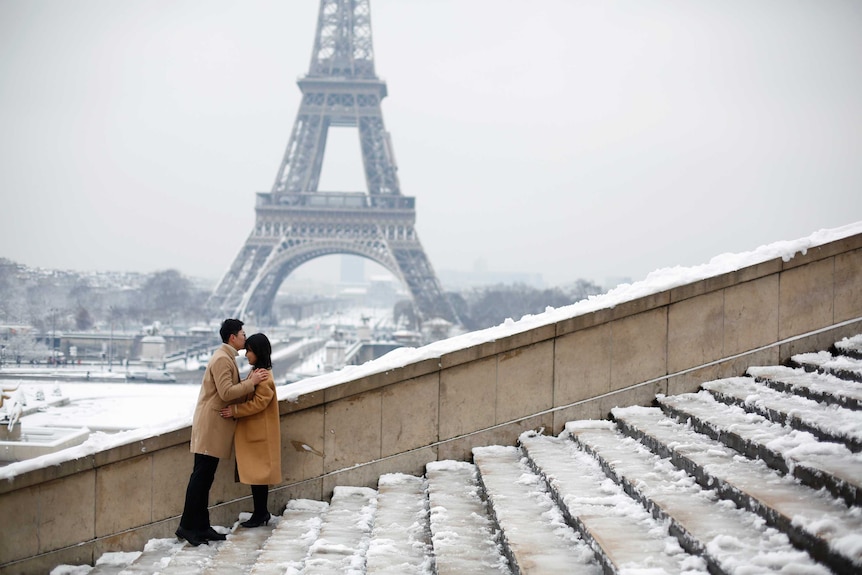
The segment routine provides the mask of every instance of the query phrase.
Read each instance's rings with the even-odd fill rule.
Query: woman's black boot
[[[268,489],[268,485],[251,485],[254,506],[254,510],[252,516],[248,521],[241,523],[242,527],[252,528],[267,524],[272,515],[267,511]]]

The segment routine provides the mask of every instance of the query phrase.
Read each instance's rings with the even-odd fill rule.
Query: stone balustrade
[[[778,258],[571,317],[327,387],[280,403],[284,481],[272,489],[269,506],[276,511],[295,498],[327,500],[337,485],[374,486],[381,474],[400,472],[421,475],[430,460],[470,459],[473,446],[513,444],[522,431],[541,428],[557,434],[568,420],[605,419],[612,407],[650,404],[657,393],[677,394],[695,390],[704,381],[743,374],[750,365],[778,365],[797,353],[823,349],[839,339],[862,332],[862,233],[813,247],[787,261]],[[148,539],[174,536],[193,459],[189,452],[190,428],[185,428],[22,474],[0,482],[0,517],[4,517],[0,545],[0,573],[43,573],[55,565],[90,563],[106,551],[141,549]],[[248,487],[234,482],[234,461],[222,461],[210,496],[212,524],[228,525],[251,506]]]

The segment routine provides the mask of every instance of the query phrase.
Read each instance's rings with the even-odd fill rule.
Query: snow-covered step
[[[839,341],[834,344],[835,351],[839,354],[851,357],[858,359],[862,359],[862,334],[860,334],[849,338],[845,338]]]
[[[526,432],[519,437],[521,446],[533,466],[546,483],[569,523],[576,526],[585,540],[589,542],[604,568],[605,573],[649,572],[697,574],[707,572],[705,560],[683,550],[678,540],[669,533],[667,524],[656,519],[640,504],[627,495],[621,487],[608,478],[597,461],[567,438],[543,436],[533,432]]]
[[[718,504],[718,495],[712,490],[703,489],[694,478],[668,460],[660,457],[632,438],[623,436],[611,422],[568,422],[565,429],[575,441],[597,457],[605,471],[610,476],[657,517],[672,521],[671,530],[687,541],[686,548],[693,549],[706,560],[711,572],[728,574],[761,573],[780,573],[791,563],[800,573],[825,575],[830,572],[825,566],[815,563],[806,552],[795,549],[786,535],[771,527],[766,526],[761,518],[755,514],[730,504]]]
[[[148,575],[154,573],[160,573],[171,561],[176,553],[185,547],[185,543],[175,538],[167,538],[163,539],[153,539],[147,542],[142,552],[128,553],[106,553],[101,556],[92,570],[87,575],[107,575],[115,573],[122,575]]]
[[[299,573],[303,567],[311,544],[317,539],[322,523],[322,518],[328,508],[328,503],[314,500],[298,499],[289,501],[276,527],[264,544],[255,564],[250,571],[251,575],[283,575],[287,573]]]
[[[733,377],[704,383],[701,387],[711,393],[720,401],[741,406],[747,410],[757,412],[771,420],[780,422],[801,430],[808,431],[820,439],[844,443],[852,451],[857,452],[862,451],[862,412],[851,410],[834,405],[827,405],[801,397],[777,391],[755,381],[749,377]]]
[[[499,544],[499,531],[488,513],[487,507],[482,497],[476,468],[473,464],[459,461],[444,460],[426,464],[426,475],[430,513],[430,525],[437,575],[511,575],[511,570]]]
[[[574,529],[567,524],[560,510],[549,495],[541,478],[533,472],[522,458],[520,450],[513,446],[473,447],[473,457],[491,509],[502,532],[503,544],[516,572],[523,575],[530,573],[545,575],[579,573],[600,575],[602,570],[592,550]]]
[[[426,486],[424,478],[404,474],[394,473],[381,476],[378,480],[377,508],[369,546],[366,557],[366,575],[431,575],[433,571],[433,556],[430,544],[430,533],[427,502]]]
[[[176,553],[172,557],[169,562],[162,570],[152,572],[161,575],[195,575],[203,573],[206,568],[211,562],[217,554],[221,545],[225,545],[226,541],[211,541],[207,544],[202,544],[197,546],[193,546],[186,544]]]
[[[375,490],[364,487],[354,487],[336,486],[329,507],[324,516],[318,537],[311,546],[302,573],[309,575],[339,575],[364,573],[365,553],[368,547],[373,518],[376,507],[377,494]]]
[[[53,570],[51,574],[60,573],[74,575],[79,573],[89,575],[119,575],[127,572],[144,553],[138,551],[132,552],[106,552],[100,556],[93,567],[88,569],[89,566],[62,566]],[[151,573],[154,571],[150,570],[143,573]],[[143,571],[136,571],[139,573]]]
[[[638,439],[660,456],[669,457],[678,466],[697,478],[700,484],[714,487],[721,495],[758,514],[810,551],[811,555],[824,561],[839,572],[850,572],[862,570],[862,546],[858,541],[862,528],[862,509],[848,507],[824,490],[815,490],[769,468],[760,461],[738,456],[738,452],[665,416],[659,408],[634,407],[614,408],[611,413],[625,433]]]
[[[245,528],[238,525],[241,521],[246,521],[251,517],[251,513],[241,513],[232,533],[228,536],[227,540],[219,544],[217,553],[201,572],[205,575],[242,575],[249,572],[256,561],[262,547],[271,534],[278,522],[279,518],[273,515],[268,524],[253,528]]]
[[[842,378],[862,382],[862,360],[849,356],[842,355],[834,356],[827,351],[798,354],[791,357],[789,364],[795,367],[801,367],[809,371],[817,371],[823,373],[829,373]]]
[[[794,368],[783,366],[752,366],[747,369],[747,374],[755,378],[755,380],[779,391],[795,394],[823,403],[834,404],[851,409],[862,410],[862,383],[851,380],[843,379],[829,373],[809,372],[802,368]]]
[[[840,443],[817,440],[812,434],[771,421],[757,413],[750,413],[738,406],[718,402],[713,395],[705,391],[669,396],[660,395],[656,398],[663,411],[683,423],[688,423],[695,430],[721,442],[752,459],[759,458],[775,469],[793,475],[809,486],[817,489],[824,487],[850,505],[862,505],[862,453],[853,453]]]

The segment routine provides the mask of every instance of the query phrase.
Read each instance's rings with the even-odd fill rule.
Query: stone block
[[[721,369],[719,364],[712,364],[677,374],[673,374],[667,378],[667,395],[674,395],[697,392],[699,390],[702,383],[721,378]]]
[[[497,354],[509,352],[535,344],[552,340],[555,336],[556,327],[553,323],[529,328],[522,332],[503,337],[496,341]]]
[[[58,565],[94,565],[95,559],[93,541],[89,541],[26,559],[10,565],[0,566],[0,575],[43,575],[52,573]]]
[[[724,329],[724,291],[713,291],[672,304],[668,308],[667,357],[667,371],[671,374],[719,359],[723,353]]]
[[[785,339],[828,326],[833,322],[834,258],[829,258],[786,270],[780,274],[779,298],[779,339]]]
[[[859,249],[836,256],[835,261],[834,322],[841,322],[856,318],[862,317],[862,249]]]
[[[441,369],[447,369],[464,364],[473,362],[496,355],[497,351],[497,341],[491,341],[474,345],[466,348],[454,350],[448,353],[444,354],[440,357],[440,364]]]
[[[281,445],[283,478],[285,482],[291,484],[317,477],[324,473],[324,444],[325,406],[317,406],[303,411],[294,412],[282,417],[280,426],[281,430]]]
[[[497,362],[496,357],[490,357],[442,370],[440,377],[440,422],[439,439],[445,440],[491,426],[495,423]]]
[[[361,393],[378,389],[394,384],[439,371],[440,362],[439,358],[429,358],[385,371],[380,373],[374,374],[331,387],[324,390],[324,395],[326,403]]]
[[[272,488],[270,492],[270,497],[274,504],[273,508],[283,510],[289,500],[296,499],[310,499],[320,501],[324,500],[323,491],[323,477],[315,477],[315,478],[291,484],[283,484],[277,487]],[[275,507],[275,502],[278,502],[279,507]]]
[[[472,461],[472,448],[477,446],[500,445],[514,445],[521,433],[531,430],[537,431],[551,428],[553,424],[553,414],[549,412],[538,416],[527,418],[507,424],[498,426],[438,444],[438,460],[449,460]]]
[[[724,313],[724,356],[734,355],[774,343],[778,337],[779,287],[779,278],[778,273],[755,280],[729,287],[725,292]]]
[[[590,312],[581,314],[565,320],[562,320],[556,323],[556,337],[558,338],[567,334],[598,326],[607,323],[613,319],[613,308],[603,308]]]
[[[39,553],[47,552],[94,539],[95,535],[95,495],[96,471],[92,470],[49,482],[39,488],[38,516],[39,526],[38,531]]]
[[[152,513],[152,521],[158,521],[181,515],[183,510],[186,489],[193,465],[193,454],[190,453],[188,443],[171,447],[152,453],[152,486],[153,490]]]
[[[639,383],[665,376],[667,372],[667,307],[660,307],[636,315],[625,317],[610,324],[612,345],[611,360],[611,391],[627,388]]]
[[[39,552],[39,516],[37,512],[40,508],[40,488],[36,486],[21,489],[3,494],[0,498],[0,517],[6,518],[7,523],[13,518],[17,518],[17,524],[14,529],[4,526],[2,537],[0,537],[0,565],[35,555]]]
[[[606,393],[610,390],[611,360],[611,324],[602,324],[597,326],[569,333],[556,339],[554,353],[554,407],[564,406],[585,400]]]
[[[380,390],[350,396],[327,404],[325,409],[324,470],[327,473],[380,458],[382,432],[381,423],[382,406]]]
[[[543,411],[551,408],[553,403],[554,341],[548,340],[497,355],[496,423],[503,423]]]
[[[168,521],[163,521],[141,526],[137,528],[99,539],[95,541],[95,555],[97,559],[107,552],[124,552],[141,551],[150,539],[165,538],[175,538],[174,532],[179,524],[179,518]]]
[[[731,358],[718,363],[718,371],[713,379],[745,376],[748,366],[761,366],[776,365],[780,363],[778,359],[779,355],[779,345],[771,345],[771,346],[751,351],[741,356]],[[704,382],[709,380],[703,379]]]
[[[381,475],[389,473],[403,473],[418,476],[423,476],[426,463],[437,460],[437,447],[428,447],[426,448],[412,451],[375,461],[371,463],[348,469],[323,477],[323,491],[324,499],[330,500],[335,486],[348,486],[369,487],[377,490],[378,480]]]
[[[617,391],[597,399],[599,406],[599,411],[602,419],[608,419],[610,416],[610,410],[616,407],[641,406],[651,406],[657,393],[666,393],[667,389],[667,380],[661,379],[650,383],[629,388]]]
[[[382,422],[381,455],[384,457],[430,445],[437,441],[439,425],[439,398],[440,392],[439,371],[431,374],[384,388],[381,392],[382,396]]]
[[[216,472],[214,482],[210,491],[209,504],[211,506],[219,505],[233,500],[239,497],[243,497],[249,494],[249,487],[238,482],[236,463],[235,456],[232,454],[230,458],[220,459]]]
[[[95,528],[97,537],[102,537],[146,524],[152,521],[152,497],[153,493],[152,474],[152,456],[148,455],[97,467],[96,476]],[[186,482],[180,479],[179,484],[171,486],[184,492]]]
[[[598,420],[605,419],[601,411],[603,407],[598,399],[593,399],[567,406],[563,408],[554,410],[553,415],[553,426],[549,433],[557,435],[563,431],[566,423],[570,421],[587,420]]]

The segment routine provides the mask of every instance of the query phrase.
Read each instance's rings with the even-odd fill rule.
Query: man
[[[208,504],[209,494],[220,458],[230,457],[236,423],[234,419],[225,419],[220,416],[220,410],[230,404],[244,399],[265,377],[266,370],[254,370],[245,381],[240,381],[239,371],[236,359],[239,350],[243,350],[247,339],[239,319],[225,319],[221,326],[220,333],[223,344],[212,356],[205,371],[193,419],[190,448],[194,456],[194,466],[188,483],[183,513],[176,536],[194,546],[205,544],[210,540],[225,540],[226,536],[214,530],[209,521]]]

